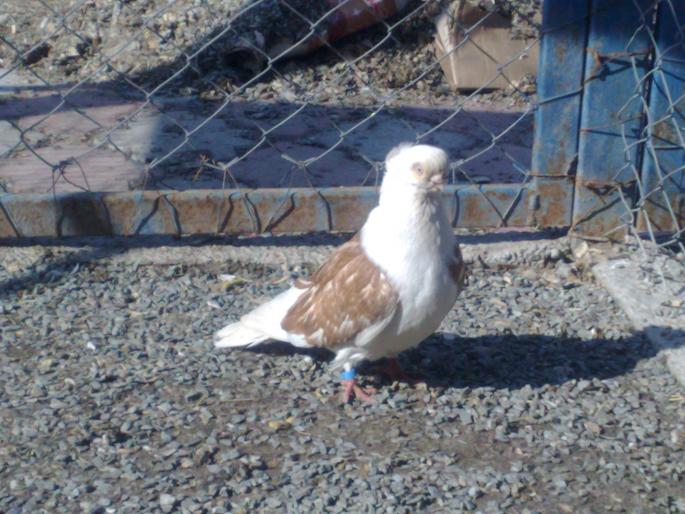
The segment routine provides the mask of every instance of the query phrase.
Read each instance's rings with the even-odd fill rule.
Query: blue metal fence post
[[[653,0],[617,1],[611,0],[593,0],[585,68],[585,89],[582,103],[577,176],[573,210],[573,230],[579,234],[620,238],[625,232],[624,228],[631,224],[635,187],[639,176],[638,161],[642,138],[643,105],[646,88],[645,76],[651,57],[650,33],[653,29]]]
[[[655,233],[676,231],[685,229],[685,2],[661,2],[657,19],[657,29],[654,67],[649,103],[647,135],[642,173],[641,211],[637,230]]]
[[[544,0],[542,14],[542,35],[537,89],[539,106],[536,112],[532,168],[539,205],[530,211],[535,215],[531,225],[537,225],[552,213],[562,211],[566,214],[564,225],[569,226],[571,222],[571,206],[573,195],[573,180],[577,156],[585,55],[584,48],[587,36],[590,0],[573,1],[563,0]],[[549,185],[558,185],[559,181],[565,181],[569,187],[560,189],[568,193],[562,198],[549,198],[549,194],[556,189]]]

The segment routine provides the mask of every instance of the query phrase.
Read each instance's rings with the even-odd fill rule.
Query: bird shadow
[[[255,346],[247,348],[244,350],[252,353],[263,354],[274,356],[294,356],[292,355],[308,356],[322,363],[329,363],[335,357],[334,353],[323,348],[306,348],[296,347],[288,343],[280,341],[271,340]]]
[[[685,332],[663,327],[650,327],[619,338],[603,338],[583,339],[576,336],[558,336],[531,334],[497,334],[474,337],[459,337],[453,334],[436,333],[415,348],[400,354],[399,359],[403,369],[431,387],[468,388],[489,387],[497,389],[517,389],[527,386],[560,385],[571,380],[611,379],[632,372],[641,361],[654,357],[661,351],[646,336],[647,330],[657,329],[668,334],[675,348],[685,345]],[[323,362],[329,362],[334,354],[326,350],[294,348],[287,343],[272,342],[249,349],[248,351],[273,355],[306,355]],[[390,383],[389,379],[374,372],[375,363],[364,363],[359,369],[360,374],[386,385]]]
[[[644,331],[637,331],[623,337],[582,339],[576,336],[556,336],[531,334],[513,335],[491,335],[467,338],[458,338],[447,342],[442,336],[433,336],[417,347],[400,356],[401,361],[408,371],[419,376],[430,386],[461,388],[491,387],[497,389],[516,389],[526,386],[560,385],[571,380],[611,379],[632,372],[639,363],[658,354],[659,350],[647,337]],[[680,331],[673,331],[676,340],[685,341],[685,335]]]

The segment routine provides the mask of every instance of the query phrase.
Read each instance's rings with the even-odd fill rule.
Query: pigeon
[[[385,160],[385,171],[380,189],[379,203],[370,213],[362,228],[352,239],[338,247],[310,277],[297,279],[290,288],[218,331],[215,336],[216,348],[249,347],[271,340],[283,341],[301,348],[326,348],[336,354],[330,368],[341,371],[345,404],[355,397],[365,401],[373,401],[371,388],[363,389],[356,380],[356,370],[362,361],[386,360],[390,375],[402,374],[396,355],[417,345],[434,332],[451,309],[464,286],[466,269],[461,252],[442,201],[442,186],[449,166],[448,155],[438,147],[404,143],[391,150]]]

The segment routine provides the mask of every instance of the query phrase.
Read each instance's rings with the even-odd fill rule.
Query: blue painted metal
[[[581,233],[596,235],[619,236],[616,228],[631,221],[629,213],[621,199],[621,193],[629,205],[633,201],[642,126],[642,103],[647,83],[643,79],[649,66],[651,48],[649,34],[653,30],[652,19],[654,2],[650,0],[637,0],[633,2],[616,2],[612,0],[593,0],[585,68],[585,89],[582,106],[577,176],[573,210],[573,229]]]
[[[584,50],[588,29],[590,0],[568,2],[564,0],[546,0],[543,4],[541,48],[537,83],[538,99],[538,108],[535,114],[535,125],[532,164],[533,185],[538,189],[538,198],[544,199],[546,185],[553,179],[565,180],[575,173],[575,165],[577,161],[578,141],[585,57]],[[570,226],[573,197],[573,192],[564,198],[558,198],[541,206],[529,221],[532,226],[539,226],[542,219],[549,215],[545,208],[557,208],[563,203],[563,208],[569,215],[563,222],[564,226]]]
[[[655,52],[653,80],[650,95],[648,124],[646,128],[648,137],[643,163],[641,200],[645,203],[639,220],[638,229],[642,231],[669,232],[685,228],[685,36],[683,32],[685,25],[685,2],[661,2],[657,20],[657,48]]]
[[[0,194],[0,239],[98,235],[201,234],[301,233],[321,231],[352,232],[360,228],[377,201],[377,189],[369,187],[352,188],[296,189],[262,189],[250,191],[225,190],[145,191],[118,193],[77,193],[50,195],[26,195]],[[476,186],[449,186],[445,191],[445,199],[455,227],[529,227],[534,218],[540,227],[562,227],[570,217],[570,205],[564,201],[572,192],[572,181],[541,178],[538,185],[497,184]]]
[[[578,131],[580,124],[580,116],[585,60],[585,46],[588,28],[590,1],[546,0],[543,5],[542,16],[542,35],[540,57],[538,69],[542,71],[537,77],[538,108],[535,114],[535,126],[532,165],[532,169],[535,175],[557,176],[574,174],[578,148]]]

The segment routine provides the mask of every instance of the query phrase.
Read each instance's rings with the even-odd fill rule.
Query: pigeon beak
[[[429,186],[429,190],[434,191],[439,191],[442,187],[444,183],[444,177],[441,175],[433,175],[435,176],[431,177]]]

